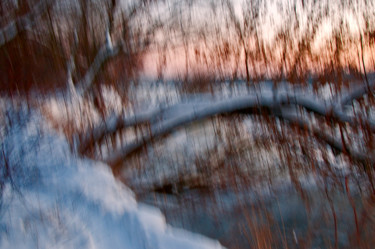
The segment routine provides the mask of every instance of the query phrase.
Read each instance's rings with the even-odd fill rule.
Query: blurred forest
[[[103,0],[75,0],[68,1],[46,0],[1,0],[0,6],[0,90],[2,98],[13,102],[26,101],[29,107],[39,109],[54,128],[65,135],[78,155],[109,163],[117,177],[133,188],[140,198],[150,193],[159,193],[184,199],[184,193],[194,190],[213,197],[228,190],[237,195],[237,205],[242,221],[238,230],[245,242],[221,241],[228,248],[241,248],[244,244],[253,248],[371,248],[375,243],[375,175],[374,99],[375,75],[375,2],[365,0],[287,0],[283,1],[261,0]],[[284,183],[291,183],[293,193],[299,199],[307,217],[300,232],[286,228],[280,211],[274,211],[275,203],[257,194],[266,188],[277,196]],[[192,152],[172,150],[175,132],[185,128],[187,136],[203,137],[213,142]],[[136,93],[149,83],[150,96],[160,90],[166,96],[172,83],[173,92],[170,103],[149,103],[142,106]],[[53,112],[50,99],[61,95],[65,103],[60,116]],[[257,195],[257,200],[248,205],[244,193]],[[171,165],[168,170],[155,168],[160,164]],[[217,209],[225,204],[214,203]]]

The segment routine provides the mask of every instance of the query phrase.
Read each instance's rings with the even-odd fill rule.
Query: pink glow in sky
[[[274,43],[277,33],[292,25],[299,25],[299,31],[293,35],[297,41],[304,35],[312,30],[311,18],[312,19],[324,12],[328,14],[320,20],[314,40],[311,45],[312,51],[317,54],[322,53],[322,57],[327,56],[327,45],[329,48],[334,32],[339,31],[340,23],[346,35],[345,39],[350,39],[358,42],[358,44],[350,45],[347,51],[352,51],[346,56],[350,59],[357,60],[360,47],[360,36],[365,26],[365,15],[375,17],[375,1],[366,3],[364,0],[352,1],[318,1],[316,5],[313,5],[314,1],[287,0],[279,1],[264,0],[266,1],[260,1],[258,22],[256,27],[259,37],[269,49],[270,51],[274,50],[275,56],[277,57],[277,50]],[[225,27],[223,9],[217,8],[215,14],[210,14],[210,5],[198,3],[198,8],[192,8],[192,17],[190,30],[192,25],[199,26],[205,26],[204,32],[208,34],[206,42],[215,41],[219,38],[214,35],[210,37],[212,27]],[[164,78],[172,78],[178,76],[184,76],[186,73],[186,54],[181,40],[181,46],[168,51],[166,59],[166,64],[162,68]],[[156,51],[152,51],[145,57],[144,64],[144,75],[148,78],[157,78],[161,63],[160,57]],[[203,40],[191,45],[188,53],[189,61],[189,73],[193,72],[197,70],[203,71],[207,70],[213,72],[218,69],[213,65],[206,65],[197,63],[194,56],[194,46],[198,43],[203,43]],[[246,19],[246,9],[244,4],[245,0],[232,0],[235,14],[243,32],[247,33],[243,24]],[[235,30],[224,30],[222,38],[228,39],[232,39],[231,46],[238,46],[238,37]],[[244,72],[244,63],[239,63],[236,69],[234,63],[229,63],[222,70]],[[373,57],[372,47],[365,50],[365,64],[373,64]],[[375,23],[370,23],[373,27],[369,27],[375,29]],[[251,42],[250,40],[246,40],[248,47]],[[207,28],[207,23],[213,26]],[[292,17],[292,22],[287,21]],[[255,65],[261,67],[264,65]],[[241,53],[240,58],[244,55]]]

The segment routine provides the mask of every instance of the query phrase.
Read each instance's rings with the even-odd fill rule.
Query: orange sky
[[[169,52],[167,58],[166,65],[161,67],[163,72],[162,74],[164,79],[180,78],[184,78],[186,74],[186,56],[183,47],[181,47]],[[142,73],[145,78],[154,79],[158,77],[158,68],[160,71],[161,60],[156,52],[152,52],[147,54],[144,60],[144,68]],[[356,46],[352,46],[352,48],[347,50],[342,56],[343,62],[346,66],[349,61],[363,73],[363,69],[360,44]],[[216,66],[208,66],[203,63],[198,63],[195,58],[194,53],[190,50],[189,65],[189,74],[196,72],[204,72],[209,71],[209,73],[215,73],[218,69]],[[374,71],[374,48],[367,47],[364,54],[365,64],[367,72]],[[327,54],[327,50],[317,51],[316,52],[320,55],[318,68],[324,65],[320,65],[325,61],[325,63],[330,62],[333,58],[333,53]],[[236,69],[235,67],[235,63],[228,63],[220,69],[223,69],[220,73],[230,77]],[[243,55],[241,56],[237,70],[238,70],[239,76],[245,77],[245,67]],[[258,63],[256,65],[258,72],[264,70],[264,63]],[[269,70],[275,70],[272,66],[272,62],[268,63]],[[253,70],[253,64],[249,63],[251,73]]]
[[[363,17],[363,13],[375,8],[374,2],[370,6],[366,6],[364,1],[358,0],[349,5],[341,6],[339,1],[330,1],[326,2],[329,12],[328,17],[322,19],[316,32],[315,40],[312,44],[312,50],[322,62],[325,58],[329,61],[333,55],[328,55],[328,51],[335,51],[329,46],[332,46],[332,35],[336,30],[340,23],[346,29],[342,32],[348,37],[343,37],[343,40],[348,39],[354,40],[354,45],[346,49],[344,54],[341,56],[344,61],[349,61],[358,67],[362,68],[359,56],[361,52],[360,45],[360,33],[362,32],[365,22]],[[276,35],[276,31],[285,28],[285,22],[293,11],[293,1],[281,0],[283,1],[261,1],[262,6],[260,12],[260,22],[257,27],[260,38],[267,44],[272,44]],[[184,76],[186,73],[186,56],[183,46],[168,51],[167,62],[163,69],[163,76],[166,78],[172,78],[178,76]],[[147,78],[157,78],[161,62],[156,51],[152,51],[145,57],[143,75]],[[310,12],[320,12],[305,6],[302,8],[302,1],[295,1],[296,5],[299,25],[302,27],[300,30],[308,29],[309,25],[307,17]],[[189,74],[195,70],[216,72],[219,68],[211,64],[208,68],[204,63],[199,65],[195,59],[193,44],[191,45],[189,55]],[[373,71],[374,67],[374,52],[373,48],[365,48],[365,63],[368,70]],[[235,12],[239,22],[245,21],[242,14],[241,3],[244,0],[233,0]],[[236,69],[234,63],[230,63],[220,69],[227,70],[226,74],[230,74]],[[243,58],[241,58],[237,70],[244,75],[245,68]],[[269,52],[273,54],[275,58],[280,57],[276,49],[270,45]],[[264,72],[264,65],[254,65]],[[293,35],[297,38],[304,34],[300,32]],[[238,41],[234,40],[232,46],[238,46]],[[270,61],[268,65],[271,69],[273,61]],[[219,22],[213,18],[212,22]],[[236,33],[233,30],[228,32]],[[284,8],[280,9],[281,4]],[[253,71],[253,67],[249,70]],[[195,42],[194,46],[198,45]]]

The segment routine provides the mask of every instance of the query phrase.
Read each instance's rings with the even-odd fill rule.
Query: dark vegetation
[[[330,248],[371,248],[374,243],[375,223],[374,134],[374,77],[375,7],[371,1],[295,1],[289,6],[278,6],[281,20],[267,29],[265,16],[270,15],[269,1],[244,1],[239,11],[230,1],[213,2],[206,6],[198,1],[174,1],[164,11],[165,1],[137,1],[123,5],[117,0],[99,1],[84,1],[22,0],[17,2],[5,0],[0,2],[0,90],[3,98],[25,98],[31,106],[37,107],[37,94],[74,93],[99,114],[101,121],[77,126],[77,117],[70,117],[64,125],[45,112],[57,129],[61,128],[79,154],[107,162],[113,169],[115,174],[131,185],[139,196],[154,192],[178,197],[184,202],[184,196],[196,190],[204,196],[223,191],[230,191],[238,195],[238,206],[242,222],[238,224],[238,231],[246,243],[238,243],[238,247],[245,245],[257,248],[309,248],[319,246]],[[163,81],[172,76],[165,75],[168,59],[183,50],[184,74],[177,75],[179,95],[208,93],[213,97],[226,81],[232,90],[245,82],[249,99],[246,105],[220,106],[207,114],[204,109],[190,117],[187,110],[181,110],[181,121],[164,125],[164,116],[173,106],[149,113],[141,112],[128,115],[110,110],[103,95],[103,89],[110,86],[121,99],[124,110],[135,108],[131,100],[130,84],[136,85],[142,72],[144,59],[155,50],[160,58],[157,62],[159,81]],[[158,157],[168,154],[168,134],[199,121],[213,130],[216,144],[190,157],[182,168],[173,168],[175,175],[152,181],[160,176],[149,166]],[[299,198],[305,210],[306,219],[297,224],[307,226],[296,235],[292,225],[284,224],[282,215],[275,212],[275,204],[262,196],[250,203],[243,199],[243,192],[254,193],[261,187],[270,187],[275,194],[281,196],[279,176],[289,180],[293,188],[292,193]],[[149,177],[151,183],[138,185],[122,172],[124,164],[140,175]],[[4,184],[4,179],[12,180],[3,146],[0,189]],[[358,8],[355,25],[343,16],[336,17],[337,8],[348,11]],[[210,19],[197,24],[194,18],[199,8],[205,8]],[[268,83],[275,99],[269,103],[259,88]],[[312,192],[304,180],[313,177],[316,186]],[[334,23],[331,31],[324,35],[324,28],[330,20]],[[291,91],[288,96],[279,93],[286,83]],[[228,247],[236,249],[237,243],[223,239]],[[333,96],[325,103],[322,94]],[[254,124],[250,131],[245,127],[247,122]],[[113,152],[107,156],[102,149]],[[252,96],[259,101],[251,104]],[[305,98],[304,92],[315,98]]]

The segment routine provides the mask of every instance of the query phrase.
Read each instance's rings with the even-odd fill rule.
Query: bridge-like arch
[[[106,137],[111,137],[124,130],[139,127],[143,131],[133,141],[119,146],[111,153],[100,158],[114,168],[119,167],[125,158],[147,145],[164,137],[173,131],[189,124],[219,115],[243,114],[250,115],[266,114],[271,115],[308,132],[312,136],[331,147],[335,151],[349,155],[351,159],[360,163],[366,163],[375,159],[375,155],[363,152],[347,142],[341,134],[332,134],[324,130],[318,122],[311,122],[309,113],[325,122],[329,123],[333,126],[348,125],[352,127],[359,126],[366,126],[371,132],[375,132],[375,125],[372,121],[359,116],[353,116],[346,113],[344,109],[355,100],[360,98],[372,91],[375,85],[373,80],[370,85],[360,85],[350,90],[338,94],[335,101],[327,101],[308,90],[308,87],[295,89],[291,85],[287,84],[276,91],[273,87],[261,86],[259,91],[238,96],[223,98],[216,98],[210,94],[198,99],[187,100],[165,107],[152,108],[140,111],[131,116],[113,114],[99,125],[84,134],[79,135],[75,146],[80,154],[87,154],[96,145],[102,143]]]

